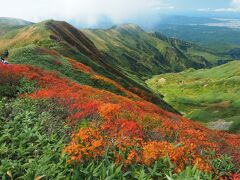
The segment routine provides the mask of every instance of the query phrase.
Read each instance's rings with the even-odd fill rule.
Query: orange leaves
[[[176,171],[180,171],[185,167],[189,165],[193,165],[198,164],[199,169],[207,171],[211,169],[208,164],[208,163],[198,156],[196,149],[196,145],[192,144],[190,146],[186,145],[176,146],[176,147],[170,143],[166,141],[145,141],[143,138],[143,128],[136,123],[137,122],[120,119],[113,120],[107,120],[100,126],[96,129],[90,128],[81,129],[79,132],[74,135],[69,145],[65,148],[65,152],[70,153],[72,161],[83,161],[87,158],[94,158],[98,157],[102,155],[104,151],[108,147],[113,151],[116,163],[123,162],[127,164],[136,163],[142,163],[148,165],[152,164],[157,160],[164,157],[169,157],[171,161],[177,165]],[[125,159],[118,151],[126,152],[129,150]],[[92,123],[91,126],[95,126]]]
[[[141,146],[143,134],[142,127],[137,124],[133,121],[130,121],[122,119],[118,119],[114,120],[109,120],[103,123],[99,131],[103,131],[106,136],[105,139],[107,146],[113,147],[117,147],[119,149],[124,152],[127,148],[132,147],[139,147]]]
[[[93,71],[90,67],[83,64],[73,59],[68,58],[66,57],[71,64],[73,68],[84,72],[91,75],[91,80],[92,78],[93,82],[97,81],[103,83],[101,84],[111,85],[113,86],[120,91],[123,92],[129,97],[140,98],[137,95],[127,90],[119,84],[116,82],[110,79],[103,76],[99,75]]]
[[[177,166],[176,171],[181,171],[185,166],[197,163],[199,169],[208,171],[212,170],[208,163],[209,158],[205,152],[210,149],[214,150],[219,154],[226,153],[232,156],[236,163],[240,162],[240,135],[231,135],[224,132],[214,131],[207,129],[199,124],[169,112],[164,111],[155,105],[141,99],[135,100],[117,95],[103,90],[95,89],[91,87],[77,84],[67,79],[61,78],[53,73],[47,72],[40,69],[29,66],[7,65],[0,65],[0,85],[6,81],[13,83],[22,77],[37,81],[40,88],[29,96],[37,99],[41,98],[54,100],[55,103],[64,107],[71,125],[78,127],[79,120],[86,119],[99,122],[90,124],[88,128],[80,129],[77,133],[73,135],[71,141],[64,151],[70,155],[72,161],[81,161],[90,158],[96,158],[102,155],[107,147],[112,148],[116,162],[123,162],[127,164],[136,162],[149,165],[159,158],[164,157],[169,157]],[[125,159],[118,151],[127,152]],[[100,78],[102,80],[110,82],[112,80]],[[181,144],[181,146],[173,146],[176,144]],[[80,66],[82,69],[87,67]],[[87,72],[91,69],[85,69]]]
[[[135,149],[131,149],[129,153],[125,162],[127,164],[129,164],[141,162],[141,158],[139,154]]]
[[[71,160],[74,161],[79,161],[83,160],[87,158],[95,158],[102,155],[104,152],[104,140],[100,133],[100,132],[91,128],[87,128],[83,129],[79,129],[81,130],[73,136],[71,141],[67,147],[65,147],[64,152],[70,154],[71,156]]]
[[[186,165],[189,165],[190,157],[187,157],[191,154],[187,154],[187,147],[177,148],[167,142],[144,142],[142,138],[135,139],[126,135],[125,136],[121,135],[115,137],[111,139],[110,137],[112,133],[110,131],[107,134],[106,131],[95,130],[91,128],[85,128],[87,129],[82,129],[77,133],[73,137],[69,145],[65,148],[65,152],[71,155],[71,161],[83,161],[89,158],[96,158],[103,155],[105,148],[109,147],[114,150],[113,146],[116,146],[121,151],[125,152],[127,148],[133,146],[124,160],[116,150],[115,157],[117,162],[121,161],[127,163],[125,164],[130,164],[135,162],[139,163],[143,163],[147,165],[151,164],[158,159],[164,157],[169,157],[177,166],[177,168],[182,170]],[[192,164],[198,163],[199,169],[204,170],[208,170],[211,168],[200,158],[198,157],[192,160]],[[135,147],[140,147],[139,151],[136,150]],[[134,142],[135,140],[135,144],[131,144],[130,142]],[[112,142],[115,141],[115,143]]]
[[[70,63],[72,64],[73,68],[74,68],[87,73],[92,73],[93,72],[91,68],[79,62],[78,62],[75,60],[68,58],[67,58]]]
[[[204,162],[204,160],[200,158],[196,158],[193,163],[196,164],[197,164],[198,169],[205,172],[211,172],[212,169],[209,164],[210,163]]]
[[[232,176],[232,180],[240,180],[240,173],[236,174],[233,174]]]
[[[154,161],[162,156],[162,148],[164,148],[164,146],[161,146],[161,144],[157,142],[150,142],[146,144],[143,147],[143,162],[147,165],[149,165],[154,162]]]
[[[211,169],[207,162],[206,162],[201,158],[197,156],[197,153],[194,148],[184,145],[183,145],[179,147],[175,147],[171,144],[163,141],[164,142],[146,142],[143,146],[143,163],[147,165],[151,164],[158,159],[164,157],[169,157],[171,161],[172,162],[177,165],[176,170],[178,172],[182,170],[187,166],[190,165],[194,166],[197,163],[199,169],[203,171],[209,172]]]
[[[128,97],[133,97],[137,99],[139,99],[139,97],[135,94],[134,94],[131,92],[122,87],[121,85],[114,81],[110,79],[103,76],[101,76],[95,73],[96,74],[92,74],[91,79],[94,81],[98,81],[102,83],[103,84],[109,85],[113,85],[114,87],[120,91],[125,93]]]
[[[99,102],[95,101],[93,101],[88,103],[80,105],[77,104],[73,104],[71,107],[72,112],[76,112],[77,113],[72,113],[72,114],[69,118],[69,119],[74,120],[80,120],[86,118],[90,118],[92,119],[97,118],[97,111],[99,104]]]
[[[121,137],[119,138],[125,137],[138,138],[142,138],[143,136],[143,131],[142,127],[135,122],[134,121],[130,121],[122,119],[118,119],[118,120],[107,121],[102,125],[102,129],[110,136],[108,137],[114,137],[116,138]]]
[[[98,109],[99,112],[102,118],[109,120],[111,119],[118,118],[116,117],[121,107],[120,105],[116,104],[109,103],[105,103],[101,105],[100,105]]]
[[[77,133],[73,135],[72,139],[68,146],[65,147],[65,152],[71,155],[71,161],[83,161],[87,158],[91,158],[91,157],[95,158],[101,156],[107,148],[107,147],[114,151],[115,155],[116,161],[123,160],[123,157],[117,152],[120,151],[125,152],[130,146],[134,147],[130,151],[126,160],[126,163],[129,163],[133,161],[140,161],[140,157],[134,148],[141,147],[142,139],[141,140],[142,132],[142,128],[134,122],[129,122],[125,120],[117,120],[113,122],[107,121],[103,124],[97,129],[93,129],[92,127],[82,129]],[[90,125],[93,126],[95,124]]]

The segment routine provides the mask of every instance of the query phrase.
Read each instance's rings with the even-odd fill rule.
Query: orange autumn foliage
[[[119,111],[121,107],[120,105],[116,104],[109,103],[105,103],[101,105],[100,105],[98,109],[99,113],[101,117],[107,119],[111,119],[116,115],[118,114],[115,112],[119,112]]]
[[[140,98],[129,98],[117,95],[104,90],[95,89],[89,86],[80,85],[65,78],[60,77],[54,73],[49,72],[29,66],[13,65],[6,66],[0,64],[0,84],[7,80],[14,82],[23,77],[28,79],[37,81],[39,88],[27,97],[38,99],[49,99],[64,107],[68,113],[69,125],[76,127],[83,118],[91,121],[88,128],[82,128],[78,131],[73,133],[71,141],[64,149],[71,157],[70,161],[84,161],[90,158],[96,158],[103,155],[105,149],[108,147],[113,150],[118,149],[114,153],[115,161],[128,164],[136,162],[149,165],[161,157],[169,157],[177,166],[176,172],[182,170],[185,166],[197,163],[200,170],[211,171],[209,163],[209,158],[205,152],[208,150],[216,150],[217,156],[221,154],[227,154],[231,156],[237,166],[240,162],[240,135],[235,135],[220,131],[209,130],[198,123],[189,120],[179,115],[165,111],[155,105]],[[128,152],[125,160],[117,151]]]
[[[83,159],[90,158],[95,158],[102,155],[104,152],[104,148],[103,146],[104,140],[99,131],[97,131],[91,128],[86,128],[88,129],[79,129],[81,130],[77,133],[73,135],[72,140],[69,145],[64,151],[72,155],[70,159],[70,161],[79,161]]]
[[[124,93],[129,97],[134,98],[140,98],[137,95],[127,90],[119,84],[116,82],[110,79],[100,75],[96,73],[89,67],[73,59],[72,59],[65,57],[71,64],[73,68],[81,71],[91,75],[91,79],[94,81],[99,81],[105,84],[113,85],[118,90]]]
[[[76,61],[76,60],[65,57],[71,64],[73,67],[73,68],[77,69],[86,73],[93,73],[93,70],[89,67],[81,63]]]

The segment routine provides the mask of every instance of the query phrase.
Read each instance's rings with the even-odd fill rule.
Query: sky
[[[96,24],[112,22],[115,23],[121,23],[133,21],[142,21],[151,22],[157,20],[161,14],[182,14],[190,12],[194,15],[194,12],[199,13],[218,13],[223,12],[240,13],[240,0],[0,0],[0,4],[3,5],[0,11],[0,17],[13,17],[28,20],[33,22],[37,22],[48,19],[65,20],[77,24],[83,24],[87,26],[91,26]]]

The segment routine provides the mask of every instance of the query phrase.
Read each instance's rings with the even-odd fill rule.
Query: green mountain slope
[[[20,19],[12,18],[0,17],[0,35],[2,35],[12,30],[18,29],[28,25],[34,24],[33,23]]]
[[[209,123],[209,127],[215,128],[226,129],[230,128],[231,131],[236,132],[240,132],[240,98],[239,94],[240,88],[240,61],[235,61],[224,65],[210,69],[196,70],[189,70],[179,73],[172,73],[156,76],[146,82],[154,91],[163,93],[165,96],[165,100],[190,119],[208,123],[209,122],[216,122],[214,123]]]
[[[125,25],[115,26],[110,29],[104,30],[100,29],[92,30],[83,30],[84,33],[93,41],[97,48],[108,55],[108,63],[120,67],[125,74],[133,74],[141,80],[145,80],[149,78],[153,75],[169,72],[178,72],[191,67],[198,68],[210,67],[225,62],[230,58],[221,56],[191,43],[168,38],[158,33],[152,34],[146,33],[138,26],[131,24],[123,24]]]
[[[147,87],[144,82],[137,79],[132,78],[132,74],[124,74],[120,67],[108,63],[109,57],[105,54],[99,51],[92,41],[87,38],[82,32],[65,22],[55,21],[51,20],[40,23],[31,25],[8,33],[4,35],[0,36],[0,50],[2,51],[6,48],[10,50],[10,56],[9,60],[11,63],[22,64],[29,64],[49,70],[53,70],[59,72],[61,75],[69,77],[79,83],[109,90],[109,86],[102,82],[92,80],[92,76],[84,72],[76,70],[73,65],[69,60],[69,58],[86,65],[92,68],[93,71],[103,76],[111,79],[119,83],[129,91],[137,94],[143,98],[154,103],[167,110],[177,112],[161,99],[158,95],[154,95]]]

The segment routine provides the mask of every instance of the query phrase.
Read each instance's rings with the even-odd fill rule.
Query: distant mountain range
[[[24,26],[34,24],[31,22],[20,19],[12,18],[0,17],[0,35],[2,35],[6,33],[11,30],[18,29],[24,27]]]
[[[235,38],[240,36],[240,19],[220,18],[191,17],[181,16],[170,16],[166,17],[163,17],[151,30],[155,31],[160,32],[170,37],[181,39],[188,41],[190,41],[211,49],[218,52],[227,52],[235,50],[235,51],[239,50],[240,46],[240,42],[239,38]],[[238,54],[231,54],[234,56],[240,57]]]

